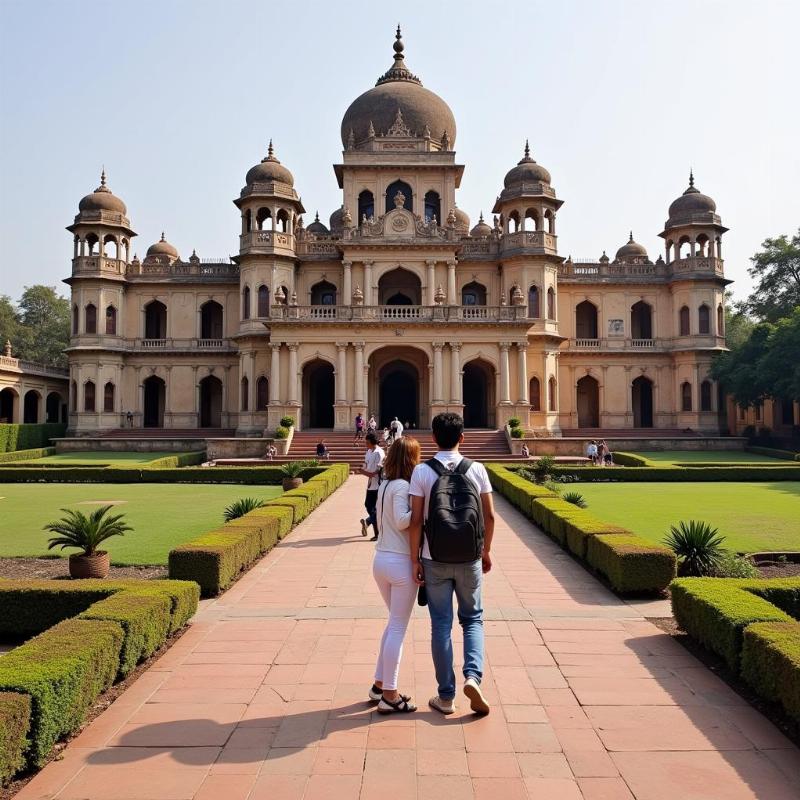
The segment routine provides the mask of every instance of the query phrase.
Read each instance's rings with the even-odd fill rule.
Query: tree
[[[790,241],[786,234],[774,239],[767,238],[762,244],[763,250],[750,258],[753,266],[748,269],[748,274],[755,280],[755,288],[747,300],[740,304],[740,310],[748,312],[757,319],[772,322],[789,315],[796,306],[800,306],[800,228]]]
[[[731,305],[732,296],[732,292],[726,291],[724,295],[725,306],[724,310],[725,316],[725,332],[726,344],[730,349],[735,349],[741,345],[750,335],[755,324],[745,311],[741,309],[738,305]]]
[[[15,351],[20,358],[48,365],[66,366],[67,361],[64,349],[69,345],[70,329],[70,305],[68,300],[58,295],[55,288],[42,285],[35,285],[25,288],[19,303],[17,315],[19,326]]]
[[[774,326],[770,334],[767,351],[762,358],[758,367],[758,381],[762,388],[769,387],[768,396],[788,400],[800,400],[800,305],[789,316],[778,321]]]
[[[19,324],[16,310],[11,300],[11,298],[5,295],[0,295],[0,352],[8,339],[12,344],[16,346]]]

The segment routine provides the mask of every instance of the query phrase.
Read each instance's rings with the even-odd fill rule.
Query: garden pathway
[[[641,608],[618,599],[499,497],[494,567],[485,584],[487,666],[484,688],[494,707],[490,716],[477,719],[461,703],[457,715],[445,719],[425,706],[434,689],[428,644],[429,626],[424,609],[416,609],[401,671],[402,688],[414,694],[422,709],[410,717],[379,717],[364,703],[385,613],[369,572],[373,546],[356,533],[365,481],[354,477],[219,600],[206,602],[183,637],[18,795],[19,800],[56,797],[60,800],[315,800],[349,798],[365,800],[567,798],[591,800],[796,799],[800,794],[800,753],[775,728],[673,640],[643,618]]]

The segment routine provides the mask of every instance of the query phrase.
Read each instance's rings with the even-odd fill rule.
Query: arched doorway
[[[644,376],[639,376],[632,383],[632,405],[634,420],[634,427],[639,428],[653,428],[653,382]]]
[[[412,272],[401,267],[397,267],[381,276],[378,285],[379,305],[421,305],[421,283],[419,278]]]
[[[649,340],[653,338],[652,307],[647,303],[643,301],[639,301],[631,306],[631,338],[635,340]]]
[[[62,419],[61,408],[62,400],[60,395],[55,392],[51,392],[47,395],[45,407],[46,421],[48,423],[57,423]]]
[[[167,320],[167,309],[165,305],[159,301],[155,300],[148,303],[145,307],[145,323],[144,338],[150,340],[160,340],[166,338]]]
[[[165,383],[163,379],[153,375],[147,378],[143,383],[144,391],[143,427],[159,428],[163,427],[164,423],[165,393]]]
[[[486,428],[494,424],[494,369],[492,365],[480,359],[476,359],[465,364],[463,370],[463,383],[464,423],[466,428]]]
[[[598,337],[598,309],[594,304],[586,299],[577,305],[575,311],[576,327],[575,332],[576,338],[581,339],[589,339],[596,340]]]
[[[223,389],[221,380],[215,376],[210,375],[200,380],[200,428],[222,428]]]
[[[303,369],[302,385],[303,397],[303,427],[308,428],[317,428],[330,429],[334,427],[335,379],[333,366],[328,362],[320,359],[316,359],[306,364]]]
[[[41,397],[39,393],[34,390],[28,390],[24,396],[23,411],[23,422],[29,424],[34,424],[39,422],[39,413]]]
[[[386,426],[396,417],[405,425],[410,422],[414,427],[419,427],[419,376],[416,367],[407,361],[399,360],[387,363],[379,372],[380,391],[379,396],[379,423]]]
[[[17,398],[16,392],[10,388],[5,388],[0,393],[0,423],[10,423],[14,422],[15,416],[15,409]]]
[[[201,305],[201,339],[221,339],[223,336],[223,309],[222,305],[215,301],[211,300]]]
[[[577,402],[578,428],[595,428],[599,427],[599,385],[597,380],[590,375],[586,375],[577,382]]]

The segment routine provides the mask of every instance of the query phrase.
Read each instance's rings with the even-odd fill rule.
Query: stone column
[[[432,401],[436,403],[443,403],[443,391],[442,380],[443,376],[442,361],[442,351],[444,344],[443,342],[433,342],[434,353],[433,364],[433,396]]]
[[[527,364],[527,341],[517,343],[517,347],[518,363],[517,367],[518,373],[518,403],[521,405],[529,405],[528,391]]]
[[[289,365],[288,388],[288,394],[287,403],[294,405],[298,404],[297,390],[298,384],[298,363],[297,359],[298,343],[292,343],[287,345],[289,350]]]
[[[338,352],[338,365],[336,373],[336,403],[345,403],[347,399],[346,374],[346,359],[348,342],[337,342],[336,345]]]
[[[372,283],[373,279],[372,274],[373,262],[369,261],[365,261],[363,264],[364,268],[364,305],[369,306],[377,304],[373,302],[373,290]]]
[[[278,343],[270,343],[271,353],[269,390],[269,405],[280,405],[280,351],[281,345]]]
[[[431,259],[426,261],[427,271],[427,278],[426,303],[429,307],[435,305],[435,260]]]
[[[249,396],[248,401],[248,407],[251,413],[257,411],[256,404],[256,352],[254,350],[250,352],[250,374],[248,378],[248,392]]]
[[[364,390],[364,342],[354,342],[353,345],[355,349],[355,370],[354,393],[354,403],[365,403]]]
[[[456,295],[456,262],[454,259],[447,262],[448,269],[447,290],[447,304],[450,306],[458,305]]]
[[[456,403],[461,403],[462,392],[461,377],[460,350],[462,345],[460,342],[450,342],[451,356],[451,402]]]
[[[510,403],[510,385],[509,362],[509,349],[512,343],[506,342],[499,343],[500,351],[500,403]]]
[[[352,262],[348,261],[342,261],[343,272],[342,289],[343,297],[339,304],[341,305],[350,306],[352,301]]]

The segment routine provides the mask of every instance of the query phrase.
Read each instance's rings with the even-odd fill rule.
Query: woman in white
[[[379,533],[373,565],[373,576],[389,611],[389,617],[382,639],[375,672],[375,681],[369,692],[370,700],[378,702],[377,711],[384,714],[413,712],[417,709],[409,696],[400,694],[397,683],[403,643],[418,590],[412,571],[408,531],[411,518],[409,495],[409,483],[411,475],[420,458],[420,444],[412,437],[397,438],[389,449],[383,467],[384,478],[378,493],[376,512]]]

